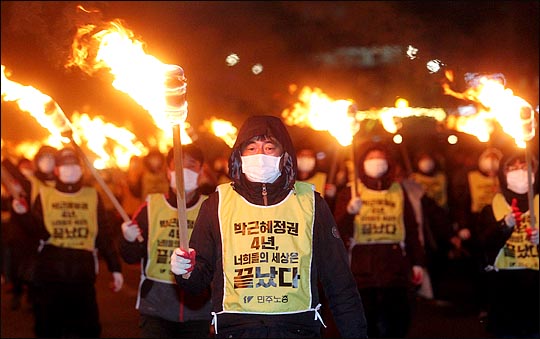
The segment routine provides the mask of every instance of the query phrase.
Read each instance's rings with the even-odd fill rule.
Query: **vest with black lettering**
[[[327,176],[326,173],[320,172],[316,172],[313,176],[305,180],[302,180],[302,182],[310,183],[314,185],[315,191],[319,192],[324,198],[326,180]]]
[[[72,193],[67,193],[61,192],[53,188],[42,185],[40,189],[40,193],[43,209],[43,214],[45,226],[50,235],[50,237],[46,243],[59,247],[92,251],[95,249],[95,240],[98,232],[97,215],[98,196],[96,190],[91,187],[83,187],[78,192]]]
[[[170,268],[170,257],[175,248],[179,247],[179,237],[178,214],[177,209],[169,204],[164,194],[155,193],[147,196],[148,220],[148,243],[147,248],[148,260],[145,269],[145,274],[149,279],[161,282],[173,284],[175,281],[174,275]],[[186,214],[188,229],[188,237],[191,237],[195,220],[199,212],[202,202],[209,196],[201,195],[197,203],[186,209]]]
[[[491,177],[483,175],[480,171],[475,170],[468,173],[468,180],[471,199],[471,204],[470,208],[472,213],[478,213],[487,205],[491,204],[494,196],[499,190],[499,182],[497,176]]]
[[[494,265],[496,269],[526,269],[539,270],[539,255],[537,246],[533,245],[527,238],[527,233],[526,229],[530,226],[530,210],[521,215],[521,222],[519,226],[515,225],[512,233],[506,242],[504,246],[500,249],[495,261]],[[499,221],[503,219],[511,211],[511,207],[506,201],[504,197],[501,193],[497,193],[493,198],[492,207],[495,219]],[[534,201],[534,209],[535,217],[538,218],[539,208],[539,196],[535,194]],[[534,226],[537,227],[538,223]]]
[[[311,274],[314,213],[314,194],[312,184],[296,181],[294,190],[280,203],[270,206],[254,205],[235,192],[228,183],[217,186],[220,200],[218,214],[222,237],[224,286],[222,305],[225,313],[280,314],[305,312],[316,309],[311,308],[312,299],[310,278]]]
[[[405,230],[403,217],[404,199],[403,190],[399,184],[395,182],[390,186],[388,190],[374,190],[367,188],[364,184],[359,181],[358,185],[359,189],[358,191],[362,204],[361,209],[354,219],[354,240],[356,244],[368,244],[399,243],[405,240]]]
[[[446,176],[442,173],[437,173],[433,176],[428,176],[421,173],[416,172],[411,174],[411,178],[418,183],[425,189],[426,195],[436,201],[439,206],[445,208],[447,207],[447,185]]]

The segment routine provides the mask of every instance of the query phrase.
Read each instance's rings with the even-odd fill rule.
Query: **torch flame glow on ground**
[[[156,125],[164,135],[164,139],[172,141],[172,131],[170,122],[164,114],[167,105],[163,94],[166,90],[166,74],[169,69],[170,65],[163,63],[153,56],[146,53],[144,49],[145,43],[135,38],[134,33],[123,25],[120,19],[105,23],[104,28],[100,28],[95,25],[87,25],[79,27],[72,45],[72,55],[65,67],[78,67],[87,74],[92,75],[100,70],[108,70],[114,77],[112,84],[115,88],[127,94],[143,108],[150,113]],[[193,142],[182,126],[181,137],[184,144]],[[169,149],[160,145],[160,150],[165,151]]]

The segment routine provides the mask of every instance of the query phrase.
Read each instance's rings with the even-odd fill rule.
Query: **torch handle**
[[[533,174],[532,166],[531,153],[530,155],[531,150],[529,146],[529,142],[527,140],[526,147],[526,158],[527,168],[528,190],[527,194],[528,196],[528,202],[530,218],[530,227],[534,229],[536,226],[536,218],[534,208],[534,187],[532,178]]]
[[[173,149],[175,169],[177,200],[177,206],[180,248],[187,253],[189,250],[189,240],[187,223],[186,212],[186,206],[183,171],[183,160],[181,138],[180,124],[173,124]],[[184,279],[188,279],[191,273],[187,273],[182,275]]]
[[[71,137],[70,139],[71,143],[78,152],[83,160],[88,169],[89,169],[96,180],[100,185],[108,197],[111,201],[118,212],[121,216],[124,222],[130,221],[130,218],[121,205],[101,176],[99,174],[94,167],[90,162],[78,144]],[[143,240],[142,236],[139,235],[137,239],[141,243]]]

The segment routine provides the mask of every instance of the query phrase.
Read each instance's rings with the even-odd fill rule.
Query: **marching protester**
[[[111,234],[110,226],[105,217],[103,204],[94,188],[82,185],[83,169],[79,157],[74,149],[66,147],[56,152],[54,172],[57,177],[55,187],[42,186],[31,211],[35,223],[28,229],[41,240],[36,259],[33,280],[34,301],[33,308],[35,320],[34,329],[36,337],[53,337],[57,338],[76,337],[100,337],[101,331],[95,286],[98,267],[98,252],[105,259],[107,266],[113,277],[113,291],[119,291],[123,284],[123,276],[121,272],[121,262]],[[24,213],[28,207],[22,201],[14,200],[14,209]]]
[[[39,239],[29,230],[35,223],[30,211],[42,186],[54,187],[57,178],[54,173],[56,148],[48,145],[41,145],[32,160],[20,157],[15,167],[8,158],[2,160],[3,169],[10,173],[22,189],[22,195],[18,197],[12,197],[10,204],[12,206],[10,228],[8,232],[3,233],[8,240],[9,259],[8,266],[11,271],[13,292],[11,309],[18,310],[26,287],[28,301],[32,304],[33,288],[31,283]],[[27,250],[30,248],[35,250]]]
[[[483,287],[488,289],[488,305],[487,330],[497,338],[539,338],[539,260],[539,234],[538,229],[539,207],[539,198],[535,184],[537,178],[538,164],[536,157],[530,156],[532,172],[530,185],[529,186],[527,158],[524,151],[520,150],[507,155],[501,159],[498,174],[500,190],[493,198],[492,203],[484,207],[479,217],[482,226],[479,236],[487,257],[487,284]],[[534,195],[533,201],[528,200],[531,188]],[[534,225],[530,222],[534,213]]]
[[[144,200],[147,195],[153,193],[167,193],[169,185],[166,172],[166,160],[164,155],[159,149],[153,148],[142,159],[132,158],[133,165],[130,160],[130,167],[127,178],[130,190],[134,196],[142,200]]]
[[[190,239],[189,249],[177,248],[171,256],[171,268],[178,284],[195,293],[210,285],[212,289],[213,323],[216,337],[266,338],[273,337],[287,338],[320,337],[323,320],[320,315],[320,297],[318,293],[318,282],[322,285],[340,335],[347,338],[366,338],[366,324],[362,302],[348,264],[347,255],[329,207],[320,194],[314,191],[312,185],[296,181],[297,160],[289,133],[281,120],[273,116],[250,116],[240,129],[229,159],[229,172],[232,183],[219,185],[202,205]]]
[[[123,259],[130,264],[141,263],[141,279],[136,306],[140,314],[140,325],[142,337],[147,338],[198,338],[209,337],[211,314],[210,292],[209,287],[196,295],[188,293],[177,285],[171,270],[169,260],[174,249],[179,246],[178,229],[177,194],[174,158],[174,149],[170,149],[166,159],[170,186],[168,194],[156,193],[148,195],[145,202],[134,215],[131,221],[127,221],[122,224],[123,238],[120,243],[120,252]],[[203,151],[195,144],[182,145],[184,181],[188,235],[192,233],[194,223],[202,203],[208,196],[200,194],[198,180],[204,161]]]
[[[467,282],[471,283],[473,290],[472,300],[479,313],[480,320],[484,320],[487,316],[486,303],[487,294],[486,283],[486,273],[483,268],[487,265],[483,250],[478,238],[482,226],[478,219],[483,208],[487,205],[491,205],[494,195],[500,192],[499,185],[498,172],[502,153],[498,148],[488,147],[483,150],[477,158],[475,168],[466,168],[452,180],[452,190],[454,204],[452,215],[457,227],[451,240],[455,250],[467,254],[463,260],[467,260]]]
[[[317,159],[315,150],[310,147],[302,147],[297,152],[298,171],[297,178],[300,181],[311,183],[315,186],[315,190],[320,193],[332,209],[335,196],[337,190],[336,185],[329,183],[327,179],[328,175],[327,173],[317,168]]]
[[[411,203],[401,184],[394,177],[394,159],[387,146],[379,142],[368,141],[354,150],[358,155],[355,165],[359,181],[352,182],[338,193],[336,200],[335,217],[343,241],[348,249],[351,269],[364,305],[367,322],[368,336],[372,338],[388,338],[405,337],[410,327],[412,314],[412,291],[423,282],[424,251],[419,239],[415,212]]]

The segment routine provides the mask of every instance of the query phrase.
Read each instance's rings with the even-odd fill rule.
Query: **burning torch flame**
[[[296,125],[300,127],[309,127],[318,131],[327,131],[343,146],[348,146],[352,144],[353,137],[358,131],[360,127],[354,116],[354,103],[350,100],[334,100],[330,98],[318,88],[312,89],[306,85],[301,91],[299,95],[299,102],[295,103],[292,109],[287,109],[282,112],[282,117],[287,125]]]
[[[49,131],[54,139],[48,144],[55,145],[60,145],[64,142],[69,142],[69,139],[63,134],[71,132],[71,126],[58,104],[49,96],[43,93],[31,86],[25,86],[8,79],[5,73],[6,66],[2,65],[1,84],[1,90],[2,100],[7,102],[12,101],[16,102],[21,110],[30,113],[36,119],[38,123]]]
[[[415,116],[431,117],[440,122],[445,120],[446,116],[446,112],[441,108],[433,108],[409,107],[409,104],[407,100],[403,98],[398,98],[395,102],[395,107],[384,107],[378,110],[360,111],[356,112],[356,119],[360,121],[367,119],[380,120],[385,130],[390,133],[394,134],[402,127],[401,120],[403,118]]]
[[[172,140],[172,132],[170,122],[164,113],[167,109],[167,103],[163,94],[167,91],[167,74],[170,70],[171,65],[165,64],[153,56],[148,54],[144,50],[144,43],[134,38],[134,33],[123,26],[120,20],[115,20],[106,24],[105,29],[100,29],[95,25],[86,25],[79,28],[72,44],[72,55],[65,67],[78,67],[87,74],[92,75],[102,69],[107,69],[114,77],[112,84],[115,88],[127,94],[132,98],[142,107],[150,113],[157,127],[163,132],[166,139]],[[185,132],[185,127],[180,130],[185,134],[181,137],[184,143],[190,143],[191,139]]]
[[[534,116],[534,111],[529,103],[520,97],[514,95],[511,89],[505,88],[503,83],[498,79],[492,79],[487,76],[480,76],[474,83],[475,85],[467,90],[463,93],[458,93],[453,91],[447,83],[443,84],[443,88],[446,94],[462,99],[467,99],[481,104],[485,109],[480,111],[482,115],[474,118],[478,121],[484,120],[486,124],[491,123],[498,122],[502,128],[504,132],[512,137],[518,147],[525,148],[526,142],[532,139],[535,135],[535,130],[536,124]],[[491,132],[493,128],[489,128],[483,131]],[[474,127],[469,130],[473,131]],[[471,118],[467,116],[467,120]]]
[[[210,117],[212,119],[204,121],[204,126],[209,130],[215,135],[220,138],[231,148],[233,147],[237,137],[237,128],[229,121],[228,121],[214,117]]]

